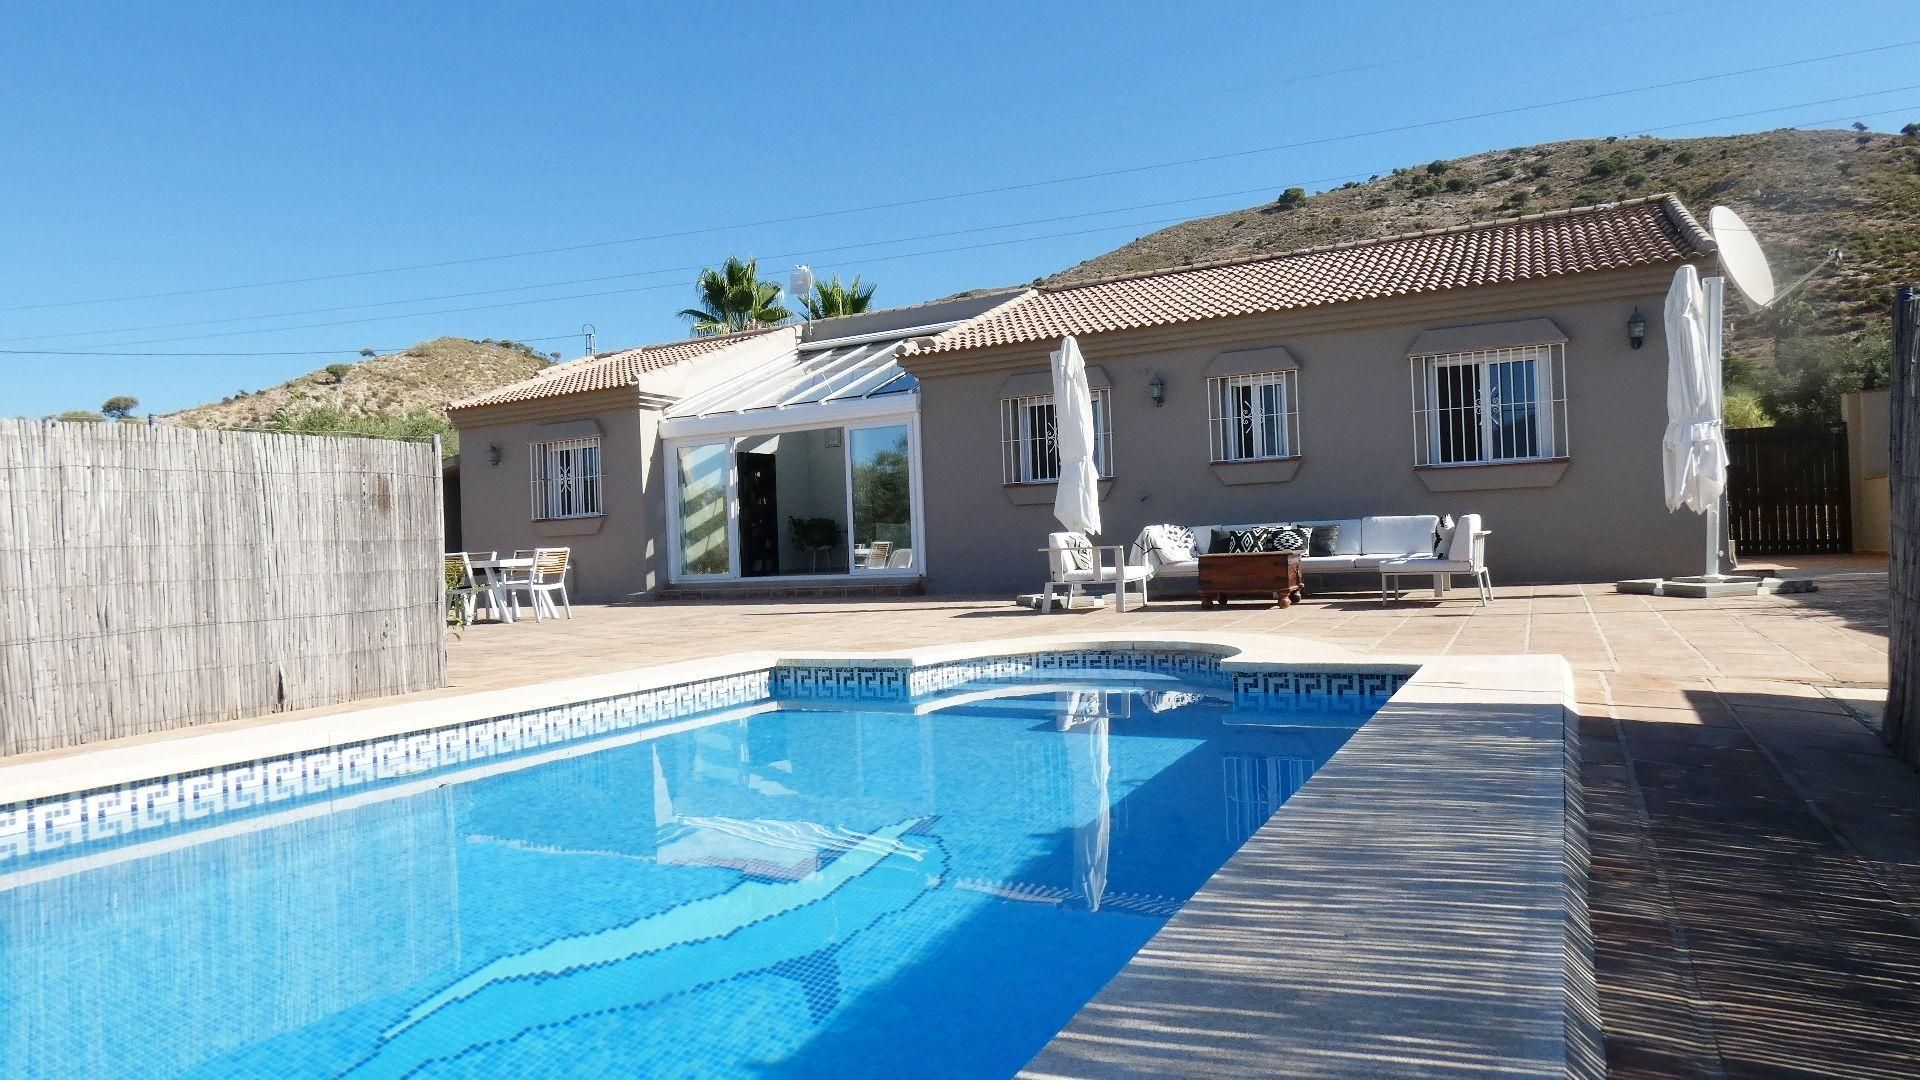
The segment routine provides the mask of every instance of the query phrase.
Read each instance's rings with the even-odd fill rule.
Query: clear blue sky
[[[385,351],[439,335],[522,338],[577,357],[580,323],[596,324],[602,349],[682,337],[694,266],[752,255],[780,282],[795,261],[877,282],[887,306],[1046,275],[1177,219],[1263,202],[1288,185],[1317,189],[1400,165],[1510,145],[1656,129],[1677,136],[1864,121],[1884,131],[1919,118],[1920,47],[1394,132],[1372,132],[1920,38],[1908,4],[1877,2],[1412,3],[1172,5],[1160,3],[768,6],[649,4],[91,4],[14,5],[0,20],[0,148],[0,349],[224,353],[340,350],[339,355],[150,357],[1,356],[0,414],[38,415],[130,393],[160,412],[271,384],[371,346]],[[1305,141],[1314,145],[989,194],[936,197]],[[371,275],[368,271],[587,244],[598,247]],[[1710,118],[1843,96],[1850,100],[1703,124]],[[159,297],[148,295],[304,278],[325,280]],[[910,205],[779,221],[892,202]]]

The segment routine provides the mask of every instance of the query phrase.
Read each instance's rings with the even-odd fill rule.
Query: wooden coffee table
[[[1211,607],[1216,603],[1224,605],[1228,597],[1272,597],[1279,608],[1301,601],[1305,594],[1299,552],[1258,552],[1227,554],[1206,554],[1198,557],[1198,589],[1203,607]]]

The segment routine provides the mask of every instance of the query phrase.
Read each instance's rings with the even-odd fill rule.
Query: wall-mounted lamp
[[[495,467],[500,466],[502,459],[502,453],[500,447],[496,444],[490,444],[487,449],[487,460],[489,465]]]
[[[1630,315],[1627,325],[1627,329],[1631,348],[1638,351],[1643,345],[1645,340],[1647,325],[1646,320],[1636,306]]]
[[[1159,407],[1164,404],[1166,385],[1164,379],[1157,373],[1152,376],[1148,384],[1149,396],[1155,406]]]

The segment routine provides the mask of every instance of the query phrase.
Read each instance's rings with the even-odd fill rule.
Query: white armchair
[[[1451,578],[1458,575],[1472,576],[1481,606],[1489,605],[1493,597],[1490,573],[1485,563],[1485,547],[1490,531],[1482,529],[1480,515],[1467,513],[1457,520],[1450,537],[1445,537],[1445,549],[1432,555],[1410,556],[1386,561],[1380,565],[1382,602],[1401,596],[1399,579],[1404,576],[1429,576],[1433,579],[1435,597],[1445,597]]]
[[[1043,551],[1048,555],[1050,577],[1043,590],[1041,612],[1050,612],[1056,593],[1066,590],[1068,610],[1089,585],[1113,587],[1116,613],[1125,612],[1128,584],[1137,586],[1139,606],[1147,604],[1147,582],[1153,574],[1149,566],[1129,564],[1125,545],[1094,546],[1085,534],[1072,532],[1049,533],[1048,545]],[[1107,566],[1103,555],[1108,552],[1113,552],[1113,565]]]

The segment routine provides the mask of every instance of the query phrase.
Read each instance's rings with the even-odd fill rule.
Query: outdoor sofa
[[[1213,549],[1215,536],[1226,532],[1297,525],[1314,529],[1322,541],[1300,560],[1303,573],[1314,575],[1342,573],[1377,573],[1386,576],[1433,576],[1437,595],[1444,591],[1444,577],[1454,573],[1475,576],[1477,585],[1490,580],[1484,572],[1484,533],[1478,515],[1464,515],[1458,523],[1435,515],[1401,515],[1322,520],[1296,519],[1292,521],[1227,525],[1150,526],[1135,539],[1128,561],[1152,568],[1154,582],[1163,587],[1197,584],[1199,556]]]

